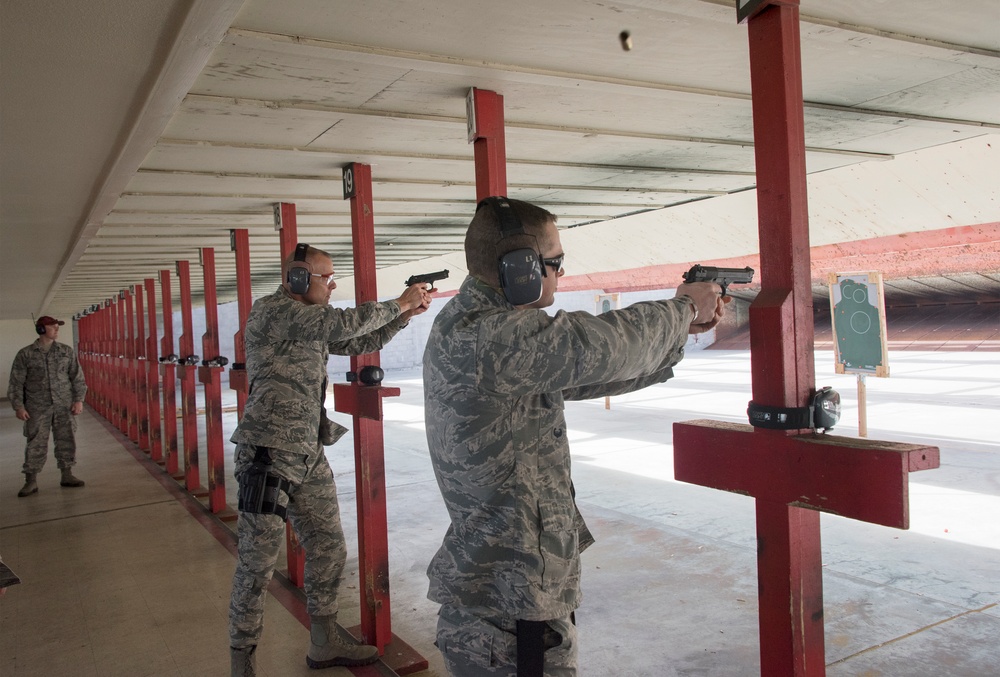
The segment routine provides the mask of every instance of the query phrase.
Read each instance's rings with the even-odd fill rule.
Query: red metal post
[[[178,380],[181,385],[183,442],[185,467],[185,489],[197,496],[206,496],[206,490],[200,484],[198,449],[196,386],[195,379],[199,356],[194,353],[192,302],[189,261],[177,261],[177,272],[180,289],[183,332],[180,338],[180,358],[177,366]]]
[[[116,324],[112,299],[105,299],[103,307],[101,357],[103,389],[103,403],[104,409],[103,414],[106,419],[114,425],[118,424],[116,408],[117,404],[114,391],[117,376],[115,370],[113,337]]]
[[[161,433],[160,389],[159,385],[156,312],[155,301],[155,278],[146,278],[144,282],[149,330],[145,348],[146,386],[146,399],[148,415],[148,428],[150,455],[151,460],[160,463],[163,459],[163,449]]]
[[[181,479],[179,472],[176,393],[176,365],[178,358],[174,348],[172,296],[170,273],[168,269],[159,270],[159,278],[161,289],[161,301],[164,331],[161,341],[161,354],[160,369],[163,409],[163,438],[166,472],[176,479]]]
[[[206,331],[202,337],[203,362],[198,369],[198,379],[204,385],[206,425],[206,449],[209,505],[211,512],[221,517],[224,512],[228,518],[235,518],[236,514],[227,508],[226,501],[224,449],[222,419],[221,374],[228,360],[220,355],[214,248],[202,248],[199,253],[203,270]]]
[[[293,253],[297,244],[297,221],[295,204],[289,203],[273,203],[275,229],[279,232],[280,256],[282,262]],[[304,583],[304,574],[305,554],[290,524],[286,524],[286,555],[288,579],[294,585],[301,588]]]
[[[469,93],[467,101],[468,130],[469,141],[474,143],[474,150],[477,196],[477,201],[490,196],[507,195],[506,161],[503,96],[491,91],[472,88]]]
[[[389,587],[387,521],[383,428],[381,417],[381,397],[399,394],[399,389],[365,386],[358,379],[352,384],[334,384],[335,410],[353,414],[356,473],[359,556],[362,635],[367,642],[378,647],[381,653],[391,640],[391,617]],[[356,300],[357,305],[377,300],[374,229],[372,202],[371,167],[365,164],[353,163],[344,169],[345,198],[350,199]],[[379,366],[381,356],[377,352],[351,357],[351,370],[357,373],[366,366]],[[361,388],[371,395],[366,408],[358,407]]]
[[[110,319],[109,300],[102,301],[98,313],[98,339],[97,350],[98,354],[95,360],[97,366],[99,387],[100,391],[98,404],[100,413],[106,420],[111,421],[111,415],[110,394],[108,388],[108,384],[110,376],[110,366],[107,359],[109,352],[108,342]]]
[[[252,306],[251,287],[251,278],[248,229],[235,229],[230,231],[231,249],[235,252],[237,293],[239,327],[234,337],[234,362],[230,370],[230,388],[236,391],[237,401],[238,419],[241,420],[244,412],[248,389],[246,369],[246,355],[244,335],[247,320]]]
[[[793,430],[771,430],[715,421],[696,421],[674,424],[674,462],[676,479],[756,497],[761,674],[795,677],[820,677],[825,674],[822,581],[819,510],[901,528],[908,526],[907,472],[938,467],[938,450],[934,447],[846,439]],[[814,387],[812,303],[806,195],[804,130],[797,0],[781,0],[749,18],[750,48],[762,289],[750,310],[753,401],[761,405],[777,407],[806,407]]]
[[[124,330],[122,335],[125,406],[127,418],[127,435],[135,443],[139,442],[138,429],[138,417],[137,404],[138,394],[136,388],[135,337],[135,318],[132,289],[123,290],[124,304]]]
[[[115,331],[114,351],[117,377],[116,395],[118,416],[118,428],[123,434],[128,435],[128,380],[125,350],[126,337],[125,328],[125,320],[126,310],[124,302],[125,296],[123,290],[118,297],[119,302],[115,305],[117,325]]]
[[[296,205],[292,203],[274,203],[274,215],[275,229],[279,232],[281,261],[283,261],[294,252],[297,242],[297,216]]]
[[[762,282],[762,291],[751,307],[751,361],[754,401],[766,405],[791,407],[807,405],[814,382],[814,352],[801,67],[797,5],[771,6],[750,20],[749,32]],[[822,568],[818,512],[758,499],[757,504],[758,544],[758,586],[771,592],[759,600],[762,674],[825,675]],[[784,436],[781,431],[760,431],[768,437]]]
[[[138,439],[139,448],[148,454],[150,449],[149,428],[149,415],[146,355],[145,319],[143,292],[143,285],[136,285],[135,292],[136,324],[136,333],[134,343],[135,367],[135,380],[137,407]]]

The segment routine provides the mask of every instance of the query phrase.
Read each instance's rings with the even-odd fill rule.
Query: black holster
[[[516,623],[517,643],[517,677],[544,677],[544,654],[546,650],[560,646],[562,639],[561,635],[550,627],[546,621],[528,621],[518,619]]]
[[[283,490],[287,495],[292,482],[272,472],[272,462],[268,448],[258,448],[251,466],[238,476],[238,510],[250,514],[275,514],[287,521],[287,508],[280,503],[280,494]]]

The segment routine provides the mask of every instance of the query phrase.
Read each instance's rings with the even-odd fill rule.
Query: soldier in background
[[[50,430],[54,441],[54,454],[62,475],[60,484],[64,487],[82,487],[85,483],[73,475],[72,468],[76,462],[75,432],[77,425],[76,416],[82,413],[87,388],[82,371],[72,348],[57,341],[59,329],[65,322],[48,316],[43,316],[34,324],[39,339],[18,351],[12,366],[7,394],[18,419],[24,422],[24,434],[27,439],[23,469],[25,484],[17,494],[21,498],[38,492],[37,477],[46,462]]]
[[[717,324],[725,311],[720,287],[713,283],[682,284],[674,299],[639,303],[596,316],[583,312],[548,314],[541,309],[553,304],[564,257],[554,215],[529,203],[492,197],[480,203],[464,240],[469,277],[435,319],[424,354],[425,422],[431,460],[451,521],[442,545],[429,565],[429,599],[441,603],[436,640],[450,675],[458,677],[575,676],[577,651],[574,612],[580,601],[580,551],[594,542],[575,504],[563,401],[627,393],[671,378],[671,367],[681,360],[687,335],[707,331]]]
[[[311,623],[307,664],[313,668],[370,664],[379,658],[376,647],[347,642],[339,636],[336,623],[338,609],[337,594],[346,560],[346,550],[333,474],[323,447],[335,443],[347,430],[326,417],[327,361],[329,354],[354,355],[378,351],[416,315],[426,312],[432,297],[424,285],[412,285],[395,301],[366,303],[354,309],[337,309],[328,304],[335,287],[333,262],[327,253],[300,243],[282,267],[283,283],[274,294],[254,302],[245,330],[249,394],[243,418],[231,440],[236,443],[235,472],[239,484],[238,555],[230,602],[230,636],[232,676],[250,677],[256,674],[254,653],[262,631],[266,590],[276,564],[287,516],[306,554],[304,589]]]

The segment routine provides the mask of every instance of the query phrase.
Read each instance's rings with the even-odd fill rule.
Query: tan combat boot
[[[77,478],[73,475],[71,467],[61,468],[62,476],[60,485],[64,487],[81,487],[85,485],[84,481]]]
[[[255,654],[256,646],[242,648],[235,648],[231,647],[231,677],[256,677],[256,663]]]
[[[310,638],[311,642],[306,661],[310,668],[317,669],[338,666],[359,666],[374,663],[379,657],[377,648],[369,645],[358,644],[352,641],[346,641],[340,636],[334,616],[319,617],[311,616]]]
[[[38,488],[36,480],[36,475],[32,473],[25,473],[25,483],[18,493],[18,497],[24,497],[38,492]]]

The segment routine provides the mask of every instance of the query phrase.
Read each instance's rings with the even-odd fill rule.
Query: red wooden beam
[[[145,312],[142,285],[136,285],[135,290],[136,328],[136,334],[134,338],[135,374],[138,433],[138,442],[140,450],[149,453],[150,449],[149,430],[149,414],[146,357]]]
[[[151,460],[161,463],[163,459],[160,400],[160,389],[158,367],[157,328],[155,296],[155,278],[147,278],[143,281],[146,292],[146,303],[148,322],[148,335],[145,348],[146,385],[147,389],[146,397],[148,414],[148,429]]]
[[[177,366],[178,380],[181,385],[183,443],[185,470],[184,479],[186,490],[197,496],[204,496],[208,493],[200,483],[198,448],[197,410],[195,378],[199,356],[194,353],[192,302],[190,275],[190,263],[180,259],[177,263],[177,272],[180,290],[183,332],[180,338],[180,358]]]
[[[166,472],[176,479],[182,479],[179,475],[179,461],[177,425],[176,388],[175,382],[177,355],[174,348],[172,294],[170,272],[167,268],[159,271],[162,304],[162,316],[164,329],[161,341],[161,351],[162,355],[160,366],[163,408],[163,438]]]
[[[749,425],[705,420],[697,420],[674,424],[674,445],[700,449],[699,454],[682,454],[675,457],[675,478],[682,481],[762,499],[771,502],[819,511],[900,529],[908,529],[908,473],[939,467],[939,450],[934,446],[851,438],[813,433],[788,438],[781,431],[757,430]]]
[[[237,514],[226,506],[224,449],[222,419],[221,374],[228,360],[220,355],[214,248],[202,248],[199,253],[203,271],[206,332],[202,336],[203,361],[198,370],[199,381],[204,385],[206,428],[206,451],[209,507],[210,511],[223,519],[235,519]]]
[[[115,360],[115,370],[117,377],[116,393],[117,411],[117,425],[122,434],[128,435],[128,387],[127,368],[125,362],[125,320],[126,310],[124,302],[124,292],[120,292],[115,307],[117,324],[115,328],[114,350]]]
[[[295,250],[297,243],[297,227],[296,206],[292,203],[273,203],[275,228],[279,235],[280,257],[284,262]],[[289,581],[297,587],[301,588],[304,584],[304,574],[305,554],[290,524],[286,524],[286,552],[287,570]]]
[[[503,97],[495,92],[473,88],[469,92],[467,103],[469,142],[474,143],[474,150],[477,196],[478,201],[490,196],[507,195],[505,136]]]
[[[123,365],[124,366],[128,436],[133,442],[138,444],[139,440],[138,425],[138,401],[137,378],[137,367],[135,351],[135,313],[133,301],[134,288],[124,290],[125,314],[125,330],[122,336],[124,356]]]
[[[681,480],[756,497],[758,547],[759,619],[762,676],[818,677],[825,674],[821,551],[818,510],[902,528],[908,526],[907,475],[911,470],[938,467],[938,453],[935,447],[807,435],[795,430],[764,430],[709,420],[674,424],[675,476]],[[759,4],[749,23],[762,289],[750,309],[753,402],[782,409],[808,406],[814,387],[814,355],[805,169],[805,153],[797,1],[783,0],[781,5]]]
[[[248,391],[248,384],[245,364],[246,355],[244,334],[247,320],[252,307],[251,284],[251,277],[248,229],[235,229],[230,231],[231,241],[231,249],[235,252],[238,314],[239,326],[234,338],[234,362],[230,369],[229,387],[236,391],[237,401],[238,419],[241,420],[244,412]]]
[[[381,420],[381,397],[388,395],[398,395],[400,390],[362,385],[359,379],[350,384],[335,384],[334,389],[335,410],[352,414],[353,419],[358,512],[359,570],[363,583],[360,587],[361,634],[366,642],[377,647],[381,654],[392,640],[388,563],[387,508],[386,504],[383,426]],[[372,196],[371,166],[353,162],[344,169],[344,197],[350,200],[356,301],[358,305],[377,300],[376,266]],[[380,366],[379,352],[351,357],[351,370],[358,374],[365,366]]]

